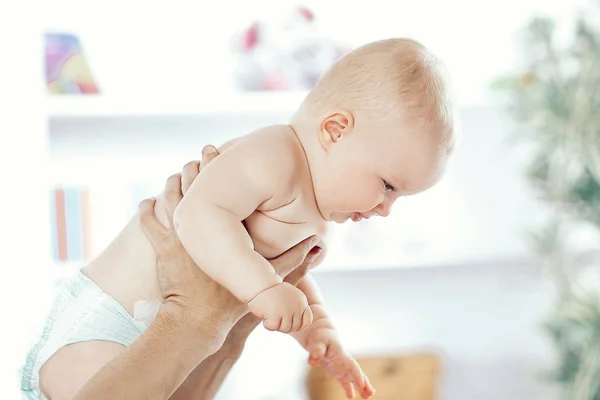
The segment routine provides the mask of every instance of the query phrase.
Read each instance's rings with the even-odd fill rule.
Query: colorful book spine
[[[92,224],[91,211],[91,207],[90,190],[87,188],[82,191],[81,195],[82,207],[82,223],[84,228],[83,233],[83,258],[86,260],[90,260],[92,256],[92,234],[91,230]]]
[[[62,236],[58,233],[59,219],[59,214],[57,210],[62,208],[56,204],[59,203],[58,199],[60,196],[59,191],[61,190],[57,189],[55,190],[51,190],[49,194],[49,201],[50,231],[50,235],[52,254],[52,258],[55,260],[60,260],[59,241],[59,237]]]
[[[51,235],[53,254],[55,260],[60,261],[80,261],[89,259],[90,253],[90,235],[89,196],[88,190],[84,188],[72,187],[65,188],[59,187],[53,190],[51,194],[51,208],[50,213],[51,219]]]
[[[72,186],[60,186],[53,188],[50,192],[50,205],[52,253],[53,259],[59,262],[83,262],[91,260],[99,251],[105,248],[138,211],[139,204],[142,200],[154,196],[158,193],[158,189],[147,183],[136,183],[122,186],[112,184],[93,188]]]

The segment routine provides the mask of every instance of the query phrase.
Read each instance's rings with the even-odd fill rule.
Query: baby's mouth
[[[352,212],[351,218],[353,222],[358,222],[364,219],[368,219],[368,217],[366,217],[360,213],[356,212],[354,212],[353,214]]]

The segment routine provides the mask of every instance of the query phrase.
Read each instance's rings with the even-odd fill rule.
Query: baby
[[[221,155],[205,167],[189,187],[175,213],[173,221],[181,242],[197,265],[249,307],[250,311],[262,319],[266,329],[289,333],[308,351],[310,364],[323,366],[342,385],[349,397],[356,389],[364,399],[373,395],[373,389],[353,358],[345,351],[325,310],[316,284],[308,274],[296,287],[282,281],[267,261],[281,254],[311,235],[325,236],[327,222],[359,221],[375,216],[387,216],[396,199],[429,189],[441,178],[454,143],[454,121],[449,93],[440,62],[419,43],[406,39],[389,39],[368,44],[356,49],[334,63],[304,100],[288,125],[269,126],[228,142],[219,149]],[[134,218],[103,254],[82,271],[133,316],[136,302],[160,298],[152,248]],[[155,211],[164,224],[169,224],[159,195]]]
[[[452,146],[452,120],[447,91],[436,60],[421,46],[413,41],[395,39],[372,43],[357,49],[335,63],[305,99],[289,125],[269,126],[227,143],[220,150],[221,154],[199,174],[183,198],[174,215],[174,224],[182,243],[194,261],[210,276],[248,306],[250,311],[262,319],[267,329],[290,333],[310,354],[311,364],[321,364],[344,385],[360,381],[353,373],[353,360],[343,351],[331,322],[321,302],[318,287],[309,275],[295,287],[282,281],[265,258],[274,258],[311,235],[324,235],[327,222],[359,221],[376,215],[387,216],[395,200],[427,189],[439,179]],[[369,395],[370,389],[362,382],[358,392]]]

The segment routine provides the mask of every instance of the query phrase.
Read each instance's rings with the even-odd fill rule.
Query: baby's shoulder
[[[302,146],[293,129],[288,125],[274,125],[261,128],[225,144],[220,150],[221,152],[231,150],[245,160],[255,165],[257,164],[269,170],[264,172],[287,175],[296,173],[300,170],[304,169],[306,162],[305,154]]]
[[[251,146],[266,152],[273,150],[277,151],[296,152],[301,145],[293,129],[288,125],[273,125],[264,127],[258,129],[241,138],[241,143],[243,143],[247,146]]]
[[[303,147],[292,128],[288,125],[274,125],[261,128],[241,138],[234,146],[240,146],[245,155],[244,159],[248,160],[246,168],[261,177],[262,184],[275,186],[273,201],[268,204],[288,203],[300,193],[307,184],[309,177],[307,161]]]

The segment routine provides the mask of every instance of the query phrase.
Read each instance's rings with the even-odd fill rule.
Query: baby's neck
[[[319,163],[318,156],[318,150],[319,146],[318,139],[316,132],[316,122],[305,114],[302,110],[298,110],[291,119],[290,126],[295,133],[303,148],[310,168],[314,168],[314,163]]]
[[[314,119],[306,117],[300,111],[291,118],[290,126],[296,135],[304,151],[309,175],[311,179],[315,205],[320,213],[320,208],[317,199],[318,197],[316,192],[315,181],[318,177],[319,171],[322,171],[324,160],[323,150],[318,139],[317,128],[317,123]]]

